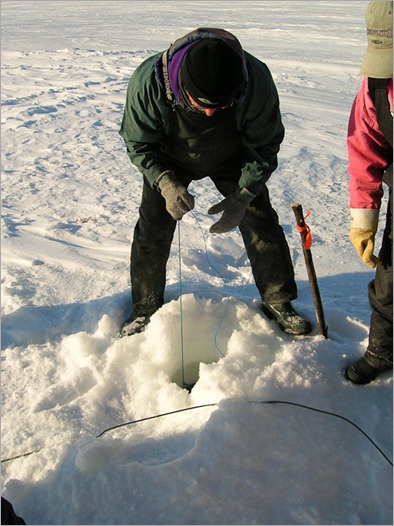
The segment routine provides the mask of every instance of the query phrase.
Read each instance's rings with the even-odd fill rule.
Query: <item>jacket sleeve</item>
[[[249,81],[247,93],[243,104],[244,110],[241,120],[241,128],[245,153],[245,159],[239,184],[241,188],[246,187],[253,191],[253,187],[257,187],[262,183],[266,183],[273,172],[277,167],[277,155],[284,137],[284,127],[282,123],[277,90],[268,67],[250,54],[246,53],[249,73]]]
[[[124,113],[120,133],[125,142],[128,155],[131,161],[147,179],[152,186],[159,175],[169,168],[164,162],[160,152],[160,143],[164,134],[164,125],[163,108],[165,104],[160,86],[156,80],[154,64],[157,59],[158,55],[154,55],[143,62],[134,72],[129,82]]]
[[[354,101],[349,119],[347,140],[348,158],[348,170],[350,178],[349,190],[350,200],[350,209],[370,209],[379,210],[383,193],[382,182],[383,173],[392,158],[392,151],[378,125],[375,108],[368,91],[368,80],[366,76],[363,81],[361,88]]]

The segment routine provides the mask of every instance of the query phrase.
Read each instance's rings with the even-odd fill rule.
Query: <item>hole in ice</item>
[[[162,370],[167,374],[171,382],[183,387],[193,385],[198,381],[201,363],[207,364],[216,363],[227,354],[228,341],[234,329],[234,306],[227,308],[229,300],[214,303],[210,300],[199,298],[195,298],[193,294],[183,296],[182,311],[182,333],[180,334],[179,302],[175,301],[165,305],[152,319],[149,328],[151,337],[155,339],[156,356],[161,365]],[[158,345],[158,335],[160,339],[160,345]]]
[[[195,361],[191,363],[185,364],[183,370],[181,366],[174,372],[171,378],[171,382],[175,383],[179,386],[187,389],[191,389],[197,382],[199,378],[199,369],[201,363],[213,363],[219,361],[219,356],[217,358],[208,362],[200,360],[201,361]]]

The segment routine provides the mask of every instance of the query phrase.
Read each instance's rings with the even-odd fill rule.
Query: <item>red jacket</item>
[[[348,155],[348,169],[350,177],[349,191],[350,195],[350,208],[365,209],[380,209],[382,194],[383,196],[382,179],[384,170],[392,161],[393,150],[380,130],[377,122],[376,111],[368,90],[368,78],[365,77],[353,104],[349,120],[347,141]],[[392,113],[393,110],[393,83],[391,78],[388,85],[389,106]]]

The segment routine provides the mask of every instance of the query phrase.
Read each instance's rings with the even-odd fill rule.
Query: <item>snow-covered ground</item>
[[[352,101],[360,85],[359,70],[365,48],[364,12],[368,1],[97,1],[29,1],[2,1],[2,393],[2,493],[29,524],[392,524],[392,373],[386,373],[369,386],[354,386],[343,378],[344,367],[365,352],[370,314],[366,285],[375,275],[357,257],[348,239],[348,191],[346,129]],[[300,294],[294,305],[315,324],[313,334],[304,338],[285,335],[259,312],[258,296],[238,229],[225,235],[208,234],[213,220],[206,210],[221,198],[208,180],[192,185],[197,208],[183,219],[175,236],[169,263],[165,305],[154,316],[145,334],[117,340],[120,324],[129,312],[129,252],[140,199],[141,177],[129,160],[119,133],[128,80],[138,63],[197,26],[221,27],[234,32],[245,48],[269,65],[279,91],[286,135],[269,189],[291,249]],[[312,251],[328,329],[328,339],[319,334],[298,231],[291,205],[296,201],[312,213],[307,220],[313,235]],[[182,386],[182,355],[184,380],[197,382],[190,395]],[[135,423],[102,432],[111,427],[143,419]]]

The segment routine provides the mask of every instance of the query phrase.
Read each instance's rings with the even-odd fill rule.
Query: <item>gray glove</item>
[[[245,188],[241,189],[238,189],[219,203],[213,206],[208,210],[208,214],[212,215],[223,211],[222,217],[214,224],[210,228],[210,233],[223,233],[231,230],[240,224],[244,216],[246,209],[255,196],[255,195]]]
[[[156,182],[162,195],[166,202],[166,209],[173,218],[175,220],[181,220],[184,214],[185,214],[194,208],[194,196],[189,193],[186,187],[179,182],[175,176],[174,172],[169,170],[161,174]]]

